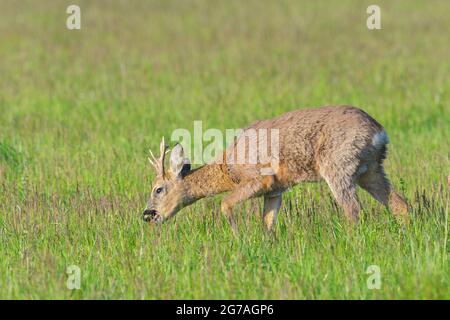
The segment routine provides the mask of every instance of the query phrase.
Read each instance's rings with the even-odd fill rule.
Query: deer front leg
[[[253,180],[246,183],[241,184],[223,199],[221,205],[221,210],[225,216],[228,220],[234,233],[238,232],[235,220],[233,213],[233,209],[235,205],[248,199],[258,195],[264,190],[264,185],[262,181],[257,180]]]
[[[280,194],[265,194],[264,198],[263,221],[265,226],[268,231],[271,231],[276,221],[277,215],[282,203],[282,193],[278,193]]]

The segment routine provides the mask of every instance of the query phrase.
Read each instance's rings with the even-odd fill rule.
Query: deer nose
[[[143,220],[147,222],[150,221],[156,216],[157,212],[156,210],[152,209],[145,209],[143,213]]]

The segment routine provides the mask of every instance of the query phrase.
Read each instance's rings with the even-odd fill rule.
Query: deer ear
[[[184,157],[184,152],[183,147],[179,144],[177,144],[173,149],[170,156],[170,166],[172,173],[176,176],[180,177],[184,177],[185,174],[190,171],[190,163],[188,159]]]

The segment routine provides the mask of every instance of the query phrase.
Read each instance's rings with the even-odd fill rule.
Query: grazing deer
[[[143,215],[144,221],[161,222],[172,217],[182,208],[202,198],[226,192],[230,192],[222,199],[221,209],[235,231],[236,226],[233,214],[233,206],[247,199],[260,196],[264,196],[263,222],[268,230],[272,229],[282,202],[282,193],[289,188],[301,182],[324,179],[330,188],[337,202],[342,208],[349,221],[356,222],[360,211],[356,190],[358,184],[378,201],[391,209],[394,215],[400,218],[408,219],[408,206],[401,196],[394,191],[383,169],[383,161],[386,155],[388,139],[385,129],[369,115],[360,109],[349,106],[336,106],[292,111],[268,120],[258,121],[249,126],[227,149],[219,162],[214,162],[192,170],[181,145],[177,144],[173,149],[170,156],[170,170],[165,170],[164,161],[167,149],[163,139],[160,146],[160,158],[149,159],[155,168],[157,175],[152,188],[150,199]],[[268,163],[244,164],[230,163],[228,155],[236,149],[237,143],[249,129],[277,129],[279,133],[279,145],[278,166],[274,175],[260,175],[260,169]]]

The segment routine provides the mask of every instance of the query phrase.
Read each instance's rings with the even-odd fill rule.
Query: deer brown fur
[[[177,144],[172,151],[169,172],[164,171],[164,158],[166,147],[163,140],[161,147],[161,158],[151,161],[157,170],[157,174],[147,208],[144,212],[144,220],[148,221],[161,222],[171,217],[182,208],[202,198],[221,193],[229,192],[222,200],[221,209],[230,222],[232,227],[236,228],[233,211],[235,205],[250,198],[264,196],[263,221],[268,230],[272,229],[282,202],[282,193],[289,188],[301,182],[325,180],[338,204],[342,207],[348,219],[352,222],[357,222],[360,208],[355,186],[359,185],[381,203],[391,209],[394,215],[403,219],[407,219],[408,206],[404,199],[392,189],[384,171],[383,164],[386,155],[388,139],[385,129],[369,115],[360,109],[349,106],[337,106],[292,111],[268,120],[257,121],[244,130],[242,135],[227,148],[220,160],[193,170],[184,156],[183,148]],[[273,175],[262,175],[261,170],[268,162],[261,161],[257,163],[236,163],[230,160],[230,155],[234,154],[240,139],[245,139],[245,132],[261,129],[277,129],[279,133],[278,167]]]

